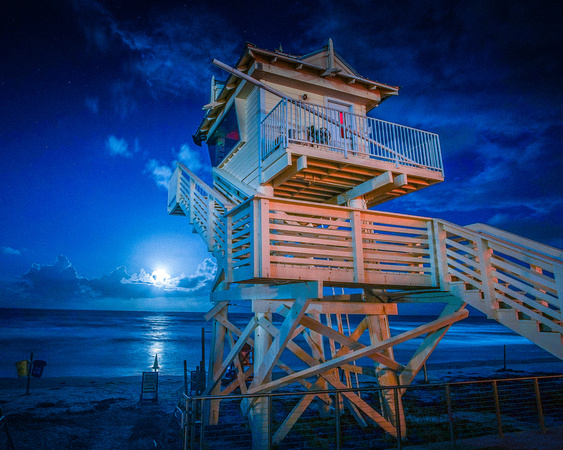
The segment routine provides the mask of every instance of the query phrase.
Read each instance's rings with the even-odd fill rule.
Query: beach
[[[201,335],[204,328],[206,348],[210,348],[210,323],[203,320],[201,313],[177,313],[47,310],[5,310],[0,310],[0,350],[0,406],[3,410],[17,449],[154,449],[157,442],[162,448],[178,448],[178,425],[176,420],[170,420],[183,390],[183,360],[187,361],[188,370],[194,370],[201,360]],[[470,317],[452,328],[428,360],[428,383],[436,383],[555,374],[563,374],[563,363],[523,338],[492,321]],[[142,372],[151,370],[157,353],[160,368],[157,404],[139,404]],[[41,378],[31,378],[30,395],[25,395],[27,378],[17,378],[15,363],[29,358],[32,351],[36,360],[45,360],[47,364]],[[392,332],[414,328],[429,319],[422,317],[392,317]],[[418,344],[413,341],[397,347],[395,354],[399,361],[407,361]],[[241,328],[247,323],[249,315],[232,315],[231,320]],[[421,370],[413,384],[424,384],[424,375]],[[503,351],[506,347],[508,370],[504,372]],[[5,433],[0,428],[0,447],[5,444]],[[287,361],[298,366],[292,355],[287,355]],[[357,325],[357,318],[350,317],[352,328]],[[168,432],[163,434],[169,423]]]
[[[162,437],[162,448],[178,448],[178,425],[174,420],[170,424],[170,434],[162,435],[180,398],[183,387],[183,377],[159,376],[158,403],[140,403],[141,376],[108,378],[96,377],[59,377],[31,379],[29,396],[25,394],[27,378],[0,378],[0,405],[6,417],[8,428],[17,449],[153,449]],[[0,429],[0,446],[4,444],[6,437]]]
[[[161,373],[159,377],[158,404],[140,403],[141,376],[103,378],[99,377],[56,377],[31,379],[30,394],[25,395],[27,378],[0,378],[0,404],[7,419],[7,424],[17,449],[154,449],[157,442],[161,448],[177,449],[179,444],[178,424],[175,419],[170,420],[183,390],[183,378],[178,376],[169,376]],[[497,365],[469,367],[428,366],[428,382],[432,383],[532,376],[563,373],[563,362],[537,364],[532,372],[527,364],[514,364],[506,371]],[[422,371],[414,383],[419,384],[425,382]],[[5,436],[0,433],[0,446],[5,442]]]

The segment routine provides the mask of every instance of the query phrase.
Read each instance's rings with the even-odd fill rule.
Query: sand
[[[168,377],[162,374],[159,379],[159,402],[154,404],[144,403],[140,405],[141,376],[117,378],[31,378],[30,394],[26,395],[26,379],[7,378],[0,379],[0,404],[6,417],[8,428],[17,449],[155,449],[155,442],[162,440],[162,448],[178,448],[178,424],[172,419],[168,434],[162,435],[180,398],[183,387],[182,377]],[[6,439],[4,431],[0,430],[0,446],[4,445]]]
[[[26,395],[26,378],[0,378],[0,405],[7,419],[7,424],[17,449],[154,449],[157,442],[161,448],[177,449],[179,445],[178,425],[176,420],[171,420],[183,390],[183,381],[181,377],[169,376],[161,373],[159,379],[159,402],[155,404],[140,404],[141,376],[114,378],[88,377],[50,378],[31,379],[30,394]],[[557,363],[536,364],[531,372],[529,364],[511,364],[507,372],[497,365],[474,367],[445,367],[428,365],[428,382],[447,382],[480,379],[504,378],[563,373],[563,362]],[[5,446],[6,437],[0,428],[0,447]],[[419,373],[417,382],[423,381],[423,374]]]

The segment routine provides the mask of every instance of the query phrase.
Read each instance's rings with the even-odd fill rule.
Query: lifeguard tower
[[[168,213],[187,217],[217,261],[218,270],[206,318],[214,323],[206,393],[227,396],[238,388],[243,393],[256,394],[272,392],[298,382],[309,391],[273,434],[274,444],[282,441],[301,414],[316,399],[321,417],[335,413],[331,397],[314,391],[357,386],[357,375],[369,376],[382,386],[409,385],[451,325],[467,316],[467,303],[563,360],[561,301],[563,286],[563,260],[561,251],[482,224],[460,226],[438,219],[374,211],[373,207],[443,181],[444,175],[438,135],[366,116],[369,112],[399,92],[399,88],[363,77],[336,52],[330,39],[325,47],[303,56],[264,50],[247,43],[238,62],[232,68],[216,60],[212,62],[229,73],[225,81],[212,80],[210,100],[201,123],[193,137],[195,144],[206,142],[212,162],[213,188],[179,163],[169,185]],[[378,425],[392,435],[406,433],[400,398],[383,392],[379,408],[370,405],[354,392],[346,392],[338,409],[349,411],[361,425]],[[443,312],[423,325],[392,336],[387,317],[398,314],[398,303],[443,303]],[[262,400],[247,400],[241,406],[251,423],[255,445],[264,442],[268,407]],[[243,330],[229,321],[229,304],[246,302],[254,314]],[[419,337],[421,343],[408,361],[397,361],[393,347]],[[212,402],[205,419],[210,426],[219,422],[219,401]],[[225,372],[234,363],[237,377],[225,388],[220,384]],[[239,355],[250,346],[254,349],[253,365],[241,365]],[[349,315],[360,316],[351,328]]]

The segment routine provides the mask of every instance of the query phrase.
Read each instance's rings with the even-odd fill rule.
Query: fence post
[[[190,450],[195,448],[195,421],[196,417],[195,412],[195,405],[193,401],[189,401],[190,414],[189,412],[190,422],[189,438],[190,440]]]
[[[205,441],[204,440],[204,427],[205,427],[203,415],[203,411],[205,411],[204,404],[205,401],[204,398],[201,398],[201,409],[200,432],[200,449],[203,449]]]
[[[498,433],[500,438],[503,438],[502,420],[501,417],[500,406],[497,386],[497,382],[496,381],[492,381],[493,394],[494,400],[495,410],[497,418],[498,429]]]
[[[335,404],[336,426],[336,449],[339,450],[341,449],[341,433],[340,412],[340,395],[339,391],[336,391],[335,396]]]
[[[185,401],[185,414],[182,421],[182,450],[187,450],[188,446],[189,432],[189,427],[191,423],[190,412],[190,398],[186,396]]]
[[[451,398],[451,394],[450,385],[446,384],[445,388],[446,394],[446,398],[448,413],[449,430],[450,434],[450,440],[453,446],[454,444],[455,446],[455,441],[453,425],[453,411]]]
[[[539,387],[538,378],[534,378],[534,387],[536,403],[538,412],[538,416],[540,424],[541,431],[544,435],[546,432],[545,425],[544,421],[543,412]]]
[[[268,430],[268,436],[267,449],[270,450],[272,449],[272,396],[268,394],[268,406],[267,404],[268,410],[268,424],[267,422]]]
[[[399,404],[399,400],[398,391],[397,387],[394,387],[394,394],[395,416],[396,428],[398,448],[400,450],[402,449],[402,439],[401,424],[401,420]]]

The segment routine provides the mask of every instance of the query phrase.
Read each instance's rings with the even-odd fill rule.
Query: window
[[[216,168],[225,157],[240,141],[240,134],[235,107],[233,106],[224,116],[212,135],[207,140],[208,149],[212,165]]]

